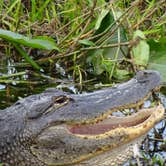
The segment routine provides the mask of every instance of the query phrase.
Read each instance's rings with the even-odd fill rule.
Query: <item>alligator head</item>
[[[6,166],[22,166],[67,165],[100,165],[98,166],[119,164],[123,163],[132,153],[131,149],[132,145],[142,140],[146,134],[156,123],[162,119],[165,110],[161,104],[146,109],[142,109],[130,116],[122,117],[111,116],[112,112],[126,108],[137,107],[143,103],[160,84],[160,76],[158,72],[152,71],[139,71],[136,76],[127,82],[114,86],[114,87],[101,90],[95,92],[77,95],[70,94],[54,89],[50,89],[40,94],[30,96],[20,100],[10,107],[0,112],[0,161]]]

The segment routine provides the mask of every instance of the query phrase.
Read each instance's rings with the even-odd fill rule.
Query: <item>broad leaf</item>
[[[109,10],[107,9],[103,9],[101,12],[101,14],[99,16],[95,26],[95,30],[98,30],[100,27],[103,20],[109,12]]]
[[[149,62],[148,69],[151,69],[156,70],[160,72],[164,81],[166,81],[166,38],[162,38],[158,41],[152,40],[153,39],[149,40],[150,50],[150,56],[151,54]]]
[[[110,44],[114,44],[119,42],[123,42],[127,41],[126,34],[124,28],[121,26],[119,26],[119,28],[115,30],[115,25],[116,27],[114,16],[112,12],[108,9],[104,9],[99,16],[99,17],[96,23],[96,28],[95,26],[96,31],[94,35],[100,36],[96,38],[92,41],[95,43],[96,41],[97,45],[97,46],[101,46]],[[116,67],[115,63],[118,63],[118,59],[122,59],[122,58],[124,54],[127,50],[128,49],[126,46],[122,46],[120,50],[119,47],[110,47],[101,49],[97,49],[92,51],[88,51],[87,54],[88,55],[87,62],[90,64],[92,64],[94,70],[94,74],[96,74],[98,75],[104,72],[108,73],[112,78],[112,75],[110,75],[114,72],[111,70],[116,70],[113,67],[114,64]],[[121,14],[121,12],[116,12],[118,18]],[[113,34],[112,32],[113,30]]]
[[[149,58],[149,46],[146,41],[145,38],[144,33],[139,30],[137,30],[134,34],[133,40],[134,39],[138,38],[139,40],[137,44],[137,45],[132,47],[133,59],[135,64],[138,65],[146,66],[148,64]]]
[[[6,30],[0,29],[0,38],[2,38],[8,41],[19,44],[30,47],[35,48],[50,50],[57,49],[55,50],[59,50],[57,46],[55,44],[53,40],[53,39],[50,38],[46,36],[42,36],[34,38],[30,38],[20,34],[16,33]]]

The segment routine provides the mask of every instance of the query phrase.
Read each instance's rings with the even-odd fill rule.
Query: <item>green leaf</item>
[[[59,50],[57,46],[55,44],[53,40],[53,39],[50,38],[45,36],[41,36],[34,38],[30,38],[20,34],[16,33],[6,30],[0,29],[0,38],[2,38],[6,40],[14,43],[21,44],[25,46],[28,46],[29,47],[42,49],[51,50],[56,49],[54,50]]]
[[[104,70],[102,66],[102,56],[103,50],[101,49],[97,50],[96,52],[96,50],[89,52],[89,57],[87,58],[87,62],[92,64],[93,65],[94,73],[94,74],[98,75],[102,73]]]
[[[112,26],[115,22],[113,21],[115,21],[112,13],[108,10],[104,9],[105,10],[107,11],[103,11],[99,17],[96,23],[96,29],[97,27],[95,34],[93,35],[95,35],[99,34],[103,32],[107,32],[111,30]],[[96,37],[95,41],[97,39]]]
[[[107,9],[103,9],[101,12],[101,13],[98,17],[95,27],[95,30],[98,30],[99,29],[102,22],[105,17],[109,12],[109,10]]]
[[[94,44],[93,42],[86,39],[81,40],[77,41],[81,44],[89,46],[95,46],[95,42]]]
[[[138,37],[142,39],[146,39],[144,33],[142,31],[138,30],[137,30],[134,32],[133,39],[139,38]]]
[[[135,33],[133,38],[136,39],[134,38],[139,38],[138,44],[137,45],[132,47],[133,59],[135,64],[138,65],[146,66],[147,65],[149,60],[149,56],[150,52],[148,43],[146,42],[144,34],[139,30],[138,29]]]
[[[94,73],[94,74],[99,75],[103,73],[105,70],[108,73],[110,73],[112,68],[113,63],[116,63],[114,62],[113,62],[110,60],[105,59],[103,55],[103,49],[100,49],[96,50],[89,52],[89,57],[87,58],[87,62],[92,64],[93,65]]]
[[[150,56],[151,54],[149,61],[148,69],[151,69],[156,70],[160,72],[164,81],[166,81],[166,38],[162,38],[158,41],[152,40],[152,39],[148,41],[148,42],[150,46]]]
[[[138,43],[138,45],[132,48],[133,54],[134,63],[138,65],[141,65],[146,66],[148,62],[149,58],[149,46],[146,41],[142,40]]]
[[[112,69],[112,67],[115,62],[113,62],[110,60],[108,60],[103,58],[102,61],[101,65],[102,69],[108,73],[110,73]]]
[[[129,74],[131,74],[126,70],[120,69],[116,69],[115,74],[114,72],[114,77],[119,80],[127,80],[129,78]]]
[[[123,59],[124,54],[128,51],[128,47],[126,46],[121,46],[121,50],[119,45],[116,47],[110,47],[101,49],[97,49],[92,51],[88,51],[87,53],[88,59],[87,57],[87,61],[92,67],[93,65],[94,73],[98,75],[104,72],[106,72],[110,77],[111,79],[112,75],[112,74],[116,68],[116,64],[118,64],[119,60],[119,59]],[[96,33],[95,31],[94,36],[96,35],[95,39],[92,41],[95,42],[97,46],[103,46],[116,43],[123,42],[127,41],[126,33],[124,28],[120,25],[115,31],[116,23],[114,18],[114,14],[109,10],[104,9],[99,16],[99,17],[96,23]],[[116,18],[120,16],[123,13],[119,12],[116,12]],[[113,33],[112,35],[112,31],[113,29]]]

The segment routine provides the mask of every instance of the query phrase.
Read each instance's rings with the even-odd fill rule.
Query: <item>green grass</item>
[[[40,64],[40,66],[57,61],[68,66],[66,69],[68,73],[73,73],[75,80],[80,82],[80,79],[86,79],[83,75],[92,75],[96,76],[104,74],[109,81],[114,77],[117,79],[127,78],[128,73],[133,72],[143,67],[146,67],[148,62],[139,64],[136,62],[143,57],[138,57],[139,52],[131,51],[127,48],[134,48],[140,42],[133,38],[134,32],[139,29],[146,37],[143,42],[146,43],[150,39],[159,40],[166,34],[165,29],[166,22],[165,11],[165,4],[163,0],[157,1],[154,0],[150,1],[132,1],[128,0],[124,1],[118,1],[115,3],[107,3],[103,0],[94,1],[88,0],[82,2],[77,0],[60,1],[42,0],[38,1],[34,0],[23,1],[19,0],[13,1],[12,0],[6,2],[0,1],[0,10],[2,14],[0,16],[1,24],[1,28],[22,34],[30,38],[40,36],[48,36],[54,39],[54,41],[61,50],[60,52],[53,50],[51,52],[47,51],[42,52],[48,56],[37,58],[33,57],[35,55],[29,54],[29,49],[24,46],[26,55],[24,66],[31,65],[37,69],[33,64]],[[5,55],[8,49],[12,49],[11,53],[18,50],[17,48],[13,50],[11,45],[5,43],[3,48],[2,49]],[[148,61],[150,58],[150,53],[145,57]],[[118,78],[117,74],[120,70],[122,75]],[[144,48],[140,49],[145,50],[149,47]],[[28,61],[27,59],[31,59],[32,56],[32,60]],[[2,39],[0,43],[4,43]],[[21,52],[17,53],[21,55]],[[128,66],[126,70],[126,65]]]

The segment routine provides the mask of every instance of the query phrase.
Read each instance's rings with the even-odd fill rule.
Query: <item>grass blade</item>
[[[30,64],[31,64],[32,67],[37,70],[42,70],[40,66],[33,60],[32,60],[26,52],[17,44],[13,44],[22,57],[24,57],[25,60]]]

